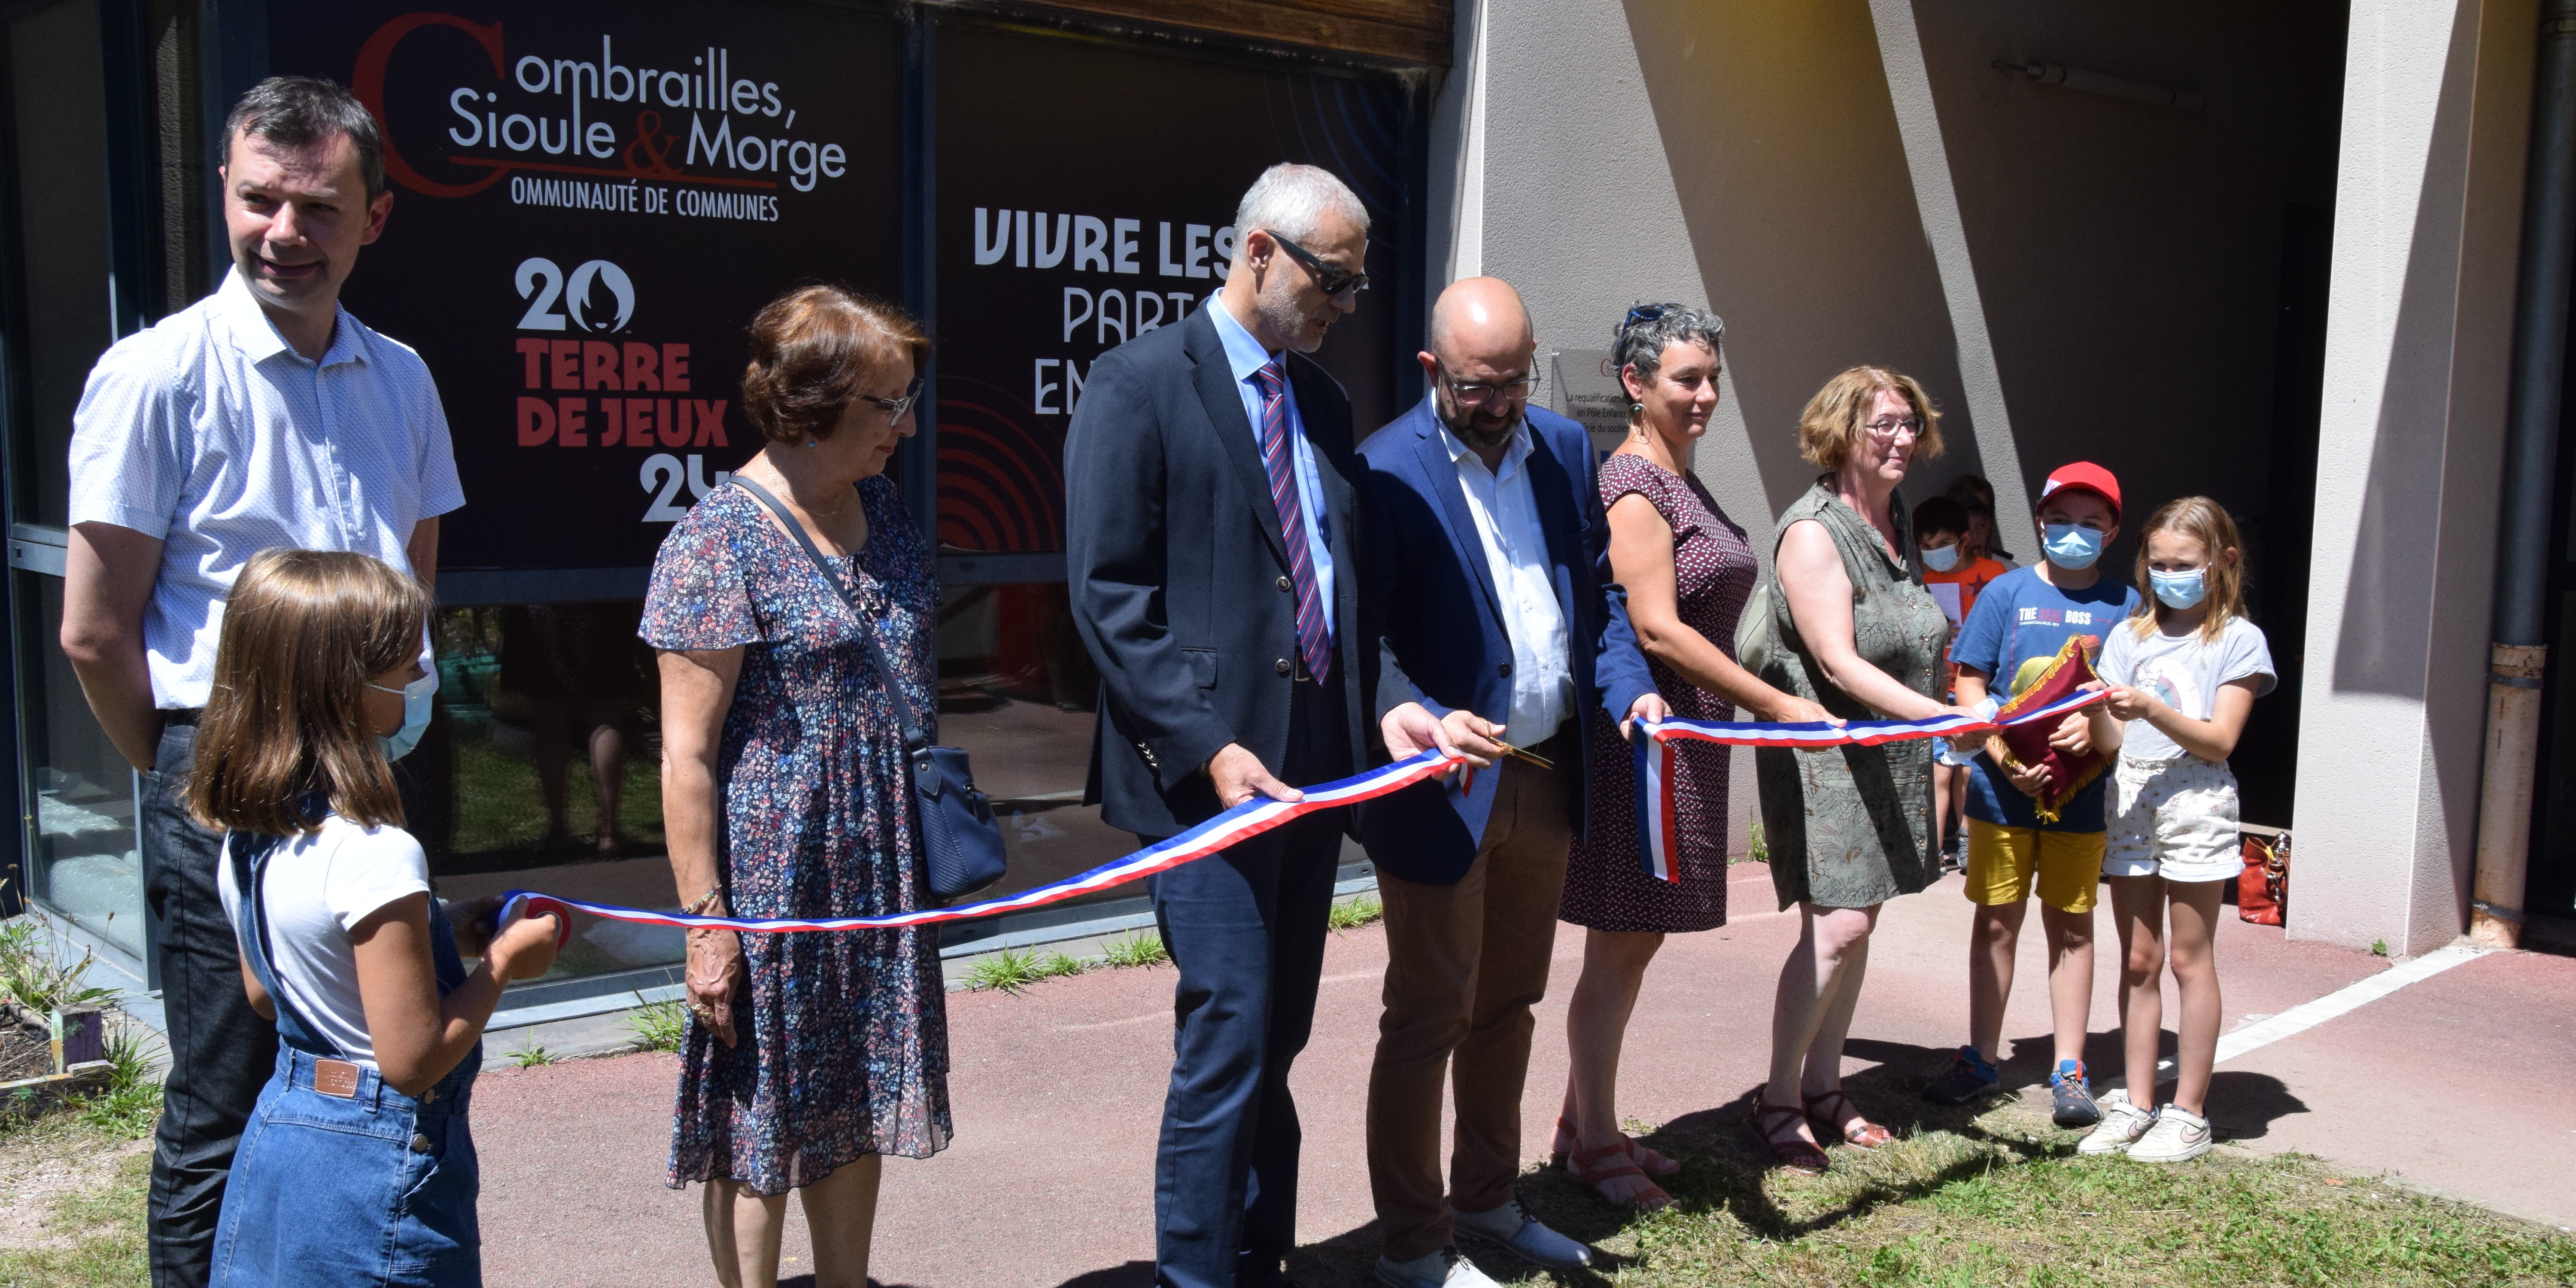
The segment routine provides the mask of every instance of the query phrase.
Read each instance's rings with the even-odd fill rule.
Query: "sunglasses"
[[[1329,296],[1338,295],[1346,291],[1363,291],[1369,288],[1370,276],[1364,271],[1353,271],[1330,266],[1295,242],[1271,230],[1263,230],[1269,233],[1275,243],[1306,269],[1322,292]]]
[[[924,389],[923,382],[917,379],[908,388],[905,394],[899,398],[889,399],[864,394],[858,395],[859,399],[885,409],[888,413],[889,423],[899,423],[907,412],[919,401]]]

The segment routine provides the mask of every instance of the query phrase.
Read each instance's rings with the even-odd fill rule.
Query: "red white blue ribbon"
[[[509,892],[500,919],[504,923],[525,908],[531,912],[552,911],[548,903],[623,922],[690,928],[716,928],[765,933],[883,929],[974,919],[1036,908],[1159,873],[1228,848],[1311,812],[1348,806],[1386,795],[1450,771],[1458,758],[1435,748],[1370,771],[1305,789],[1301,800],[1287,803],[1261,797],[1224,812],[1192,828],[1125,857],[1062,880],[1003,897],[960,906],[867,917],[765,919],[701,916],[546,896],[523,890]]]
[[[1679,884],[1679,816],[1672,785],[1672,766],[1677,742],[1699,742],[1762,748],[1818,749],[1847,745],[1875,746],[1895,741],[1991,732],[2003,727],[2058,718],[2101,702],[2107,695],[2094,689],[1998,722],[1961,715],[1945,715],[1912,721],[1854,721],[1838,726],[1824,722],[1720,722],[1675,719],[1637,722],[1641,736],[1634,740],[1637,774],[1641,866],[1648,876]]]

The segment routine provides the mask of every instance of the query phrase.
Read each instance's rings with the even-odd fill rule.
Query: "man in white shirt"
[[[157,1136],[148,1212],[154,1288],[204,1284],[226,1175],[241,1129],[275,1061],[275,1029],[247,1005],[234,934],[220,906],[214,873],[221,839],[189,818],[186,801],[196,719],[210,692],[225,597],[241,566],[262,548],[285,547],[363,551],[430,582],[435,574],[439,516],[463,505],[446,423],[430,373],[412,350],[371,331],[339,307],[338,296],[360,248],[380,236],[391,207],[375,120],[347,90],[325,81],[279,76],[248,90],[228,118],[223,207],[235,264],[215,294],[110,348],[93,369],[76,416],[69,463],[71,519],[61,640],[95,715],[119,751],[147,776],[138,829],[172,1064]]]
[[[1479,1288],[1492,1282],[1455,1251],[1454,1232],[1474,1233],[1546,1268],[1587,1266],[1588,1250],[1525,1215],[1514,1196],[1523,1087],[1536,1003],[1543,995],[1571,843],[1585,821],[1593,727],[1667,714],[1637,647],[1607,561],[1608,534],[1587,433],[1571,420],[1526,405],[1534,382],[1535,336],[1517,293],[1496,278],[1453,283],[1435,305],[1425,366],[1432,394],[1364,443],[1362,587],[1382,632],[1374,708],[1389,752],[1398,759],[1437,744],[1494,764],[1416,786],[1359,807],[1360,836],[1378,870],[1390,948],[1381,1031],[1370,1081],[1367,1135],[1371,1183],[1385,1242],[1376,1277],[1395,1288]],[[1454,1071],[1456,1137],[1444,1192],[1440,1136],[1442,1091]],[[1505,758],[1498,742],[1531,754]]]

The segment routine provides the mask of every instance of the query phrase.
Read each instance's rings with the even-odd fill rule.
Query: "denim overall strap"
[[[230,834],[229,856],[233,864],[237,892],[236,929],[243,956],[273,1005],[279,1039],[291,1048],[324,1058],[345,1058],[345,1054],[325,1038],[301,1015],[279,984],[270,955],[264,901],[264,881],[270,859],[287,842],[285,837],[237,831]],[[452,936],[446,941],[453,954]]]

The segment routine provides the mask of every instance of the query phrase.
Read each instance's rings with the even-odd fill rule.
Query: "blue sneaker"
[[[2061,1060],[2050,1078],[2052,1101],[2052,1119],[2060,1127],[2072,1128],[2087,1127],[2102,1121],[2102,1112],[2091,1092],[2083,1063],[2079,1060]]]
[[[1933,1103],[1953,1106],[1964,1105],[1995,1091],[1999,1081],[1997,1070],[1972,1046],[1961,1046],[1954,1055],[1951,1069],[1922,1089],[1922,1096]]]

